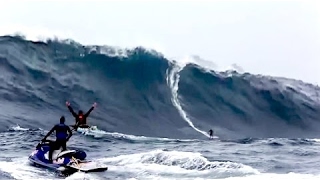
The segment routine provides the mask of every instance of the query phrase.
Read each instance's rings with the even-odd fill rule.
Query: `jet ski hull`
[[[68,168],[64,165],[55,164],[51,163],[46,163],[40,160],[36,157],[32,156],[28,156],[30,157],[28,158],[30,162],[31,163],[36,166],[39,167],[45,168],[48,169],[59,172],[63,174],[71,174],[77,172],[76,170]]]
[[[90,161],[85,161],[86,155],[85,151],[79,150],[69,150],[63,151],[59,150],[55,150],[52,157],[53,161],[51,162],[47,159],[49,159],[48,156],[50,147],[50,143],[40,143],[37,147],[29,156],[29,161],[35,165],[60,172],[63,174],[71,174],[78,171],[88,172],[92,172],[103,171],[107,170],[108,168],[104,166],[97,166]]]

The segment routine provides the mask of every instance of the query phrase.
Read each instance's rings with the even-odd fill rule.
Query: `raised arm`
[[[45,141],[48,136],[50,136],[51,133],[55,130],[56,126],[54,126],[47,134],[42,140],[43,141]]]
[[[98,104],[94,103],[87,113],[83,116],[88,117],[89,115],[96,106]]]
[[[77,115],[74,111],[70,105],[70,101],[69,103],[67,100],[66,105],[67,106],[69,110],[75,118],[76,116],[77,118]]]

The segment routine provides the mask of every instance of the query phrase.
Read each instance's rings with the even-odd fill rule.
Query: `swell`
[[[320,108],[319,104],[316,100],[309,97],[300,91],[287,87],[286,83],[293,83],[306,86],[311,86],[294,80],[260,76],[256,76],[249,74],[239,74],[233,71],[233,75],[227,74],[218,74],[215,72],[205,72],[200,68],[193,65],[188,65],[181,73],[182,77],[179,86],[179,92],[184,109],[192,116],[196,119],[197,126],[202,127],[214,126],[220,134],[225,134],[219,130],[228,131],[229,135],[233,133],[237,137],[241,136],[250,137],[296,137],[317,135],[319,122]],[[312,93],[319,91],[318,87],[313,86],[308,89]]]
[[[36,43],[22,40],[11,37],[4,37],[0,46],[1,57],[7,60],[2,63],[11,63],[15,67],[21,67],[20,73],[6,69],[5,74],[11,75],[13,79],[6,79],[7,85],[2,86],[15,93],[2,94],[2,97],[11,103],[22,103],[22,109],[29,105],[34,108],[35,115],[41,118],[46,114],[55,115],[46,117],[45,122],[43,128],[48,128],[58,121],[60,115],[66,115],[68,124],[74,123],[72,118],[64,105],[66,100],[69,100],[75,109],[81,108],[85,111],[90,108],[91,103],[97,101],[98,107],[90,116],[90,122],[107,131],[114,131],[138,135],[167,137],[178,138],[185,137],[184,132],[189,129],[192,131],[182,119],[170,102],[171,92],[166,83],[166,70],[169,65],[167,60],[159,54],[140,48],[126,51],[126,56],[110,56],[91,51],[86,47],[54,41],[46,43]],[[33,52],[39,48],[42,52],[49,51],[45,54]],[[17,120],[11,119],[7,125],[15,124]],[[26,118],[26,122],[33,120]],[[35,126],[31,122],[28,126]],[[14,53],[20,51],[24,54]]]
[[[247,74],[207,72],[197,65],[189,64],[177,72],[180,77],[177,86],[177,93],[175,97],[186,117],[181,116],[179,111],[172,101],[174,91],[167,81],[169,71],[173,69],[176,65],[159,53],[139,47],[132,49],[121,50],[106,46],[84,46],[71,40],[60,41],[56,40],[48,40],[44,42],[31,42],[18,37],[5,36],[0,38],[0,67],[2,72],[0,78],[5,82],[1,84],[1,97],[3,110],[0,110],[1,118],[5,120],[3,130],[14,124],[22,124],[32,128],[50,128],[58,120],[60,115],[66,115],[68,124],[74,121],[64,104],[67,99],[77,111],[81,107],[85,112],[95,100],[99,106],[90,114],[89,122],[106,131],[145,136],[177,138],[203,138],[203,134],[195,132],[195,128],[204,133],[212,127],[220,137],[276,137],[315,136],[319,131],[319,121],[320,109],[319,104],[310,93],[317,94],[319,88],[309,84],[281,78],[276,78]],[[291,86],[284,86],[288,82],[296,82]],[[190,121],[195,126],[190,128]],[[305,93],[307,89],[309,94]]]

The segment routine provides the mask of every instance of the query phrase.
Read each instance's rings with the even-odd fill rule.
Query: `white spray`
[[[180,66],[174,63],[173,62],[173,66],[171,70],[167,69],[167,77],[166,79],[169,86],[171,90],[172,96],[171,100],[174,106],[175,106],[182,117],[193,129],[206,136],[209,137],[207,133],[206,132],[201,130],[194,126],[194,125],[190,119],[188,117],[185,111],[183,110],[178,98],[178,86],[180,78],[179,72],[183,69],[185,65],[182,65]]]

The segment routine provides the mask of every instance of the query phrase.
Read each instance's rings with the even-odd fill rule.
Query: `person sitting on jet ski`
[[[70,105],[70,102],[67,101],[66,104],[69,110],[75,118],[76,122],[76,124],[74,126],[75,130],[76,129],[80,126],[84,127],[82,126],[88,127],[87,122],[86,123],[87,118],[92,111],[96,106],[96,103],[94,103],[87,113],[83,114],[83,111],[81,110],[78,111],[78,114],[76,114]]]
[[[67,125],[65,125],[65,117],[63,116],[61,116],[60,121],[60,123],[55,125],[47,134],[42,140],[42,141],[46,141],[46,138],[52,134],[54,130],[55,132],[56,130],[56,141],[52,143],[49,151],[49,161],[52,162],[52,155],[54,150],[60,149],[61,146],[63,149],[63,151],[66,150],[66,143],[70,138],[72,136],[72,132],[69,126]],[[68,133],[69,131],[69,135]]]

